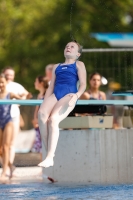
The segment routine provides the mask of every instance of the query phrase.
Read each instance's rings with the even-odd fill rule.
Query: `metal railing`
[[[133,105],[133,101],[131,100],[132,101],[128,100],[78,100],[76,105]],[[29,105],[34,106],[39,105],[44,101],[42,100],[0,100],[0,105],[3,104],[14,104],[25,105]]]

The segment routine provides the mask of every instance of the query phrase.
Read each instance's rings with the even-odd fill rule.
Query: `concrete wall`
[[[99,183],[97,184],[124,183],[133,183],[133,129],[113,130],[114,129],[106,130],[100,130],[66,130],[60,131],[60,136],[56,153],[54,160],[55,163],[54,166],[46,169],[44,169],[44,173],[60,182],[74,182],[78,183],[83,182],[92,184]],[[45,154],[44,150],[42,154]]]

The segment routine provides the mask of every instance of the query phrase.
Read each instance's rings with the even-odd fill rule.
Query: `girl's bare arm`
[[[55,70],[58,65],[57,63],[56,65],[54,65],[52,73],[52,79],[48,88],[45,95],[45,99],[46,99],[50,96],[52,95],[54,88],[55,81],[56,75],[55,74]]]
[[[70,94],[68,95],[72,97],[69,102],[69,106],[73,106],[73,104],[75,104],[77,100],[84,92],[86,88],[86,71],[85,66],[83,62],[78,61],[77,63],[77,67],[79,80],[79,85],[78,92],[75,94]]]
[[[77,67],[78,71],[79,83],[80,83],[78,91],[76,94],[78,98],[83,94],[86,88],[86,71],[84,63],[80,61],[77,61]]]
[[[21,99],[19,100],[23,99],[23,96],[17,94],[11,93],[10,94],[10,99],[16,98],[14,99]]]

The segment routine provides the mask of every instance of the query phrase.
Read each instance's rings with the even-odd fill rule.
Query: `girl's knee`
[[[48,123],[50,126],[55,125],[59,123],[58,117],[55,115],[51,115],[48,121]]]
[[[10,146],[9,144],[5,144],[4,143],[3,148],[4,153],[5,151],[9,150]]]
[[[11,151],[15,151],[15,147],[12,143],[9,147]]]
[[[44,111],[41,110],[41,108],[38,112],[38,118],[39,122],[42,122],[47,121],[48,117],[48,114]]]

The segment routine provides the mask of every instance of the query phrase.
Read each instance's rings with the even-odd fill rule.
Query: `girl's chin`
[[[98,87],[92,87],[93,89],[98,90],[100,88]]]
[[[71,55],[65,55],[65,58],[68,59],[72,59],[76,60],[76,57]]]

